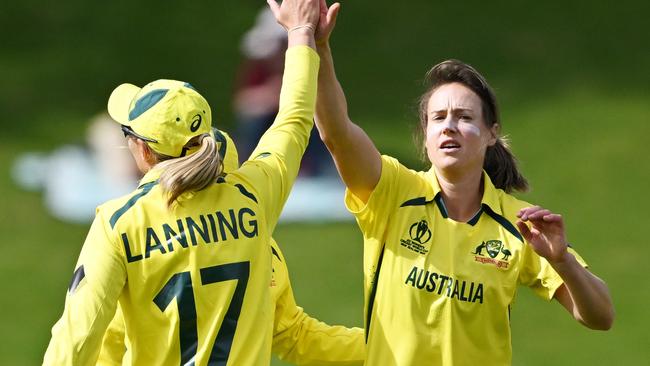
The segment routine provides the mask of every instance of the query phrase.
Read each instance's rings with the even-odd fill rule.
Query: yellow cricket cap
[[[151,148],[161,154],[173,157],[184,156],[188,151],[186,145],[190,139],[203,134],[209,134],[214,137],[211,126],[211,109],[207,102],[189,83],[173,80],[160,79],[152,82],[141,88],[127,83],[120,85],[112,91],[108,104],[108,111],[111,117],[119,123],[130,128],[136,136],[146,141]]]

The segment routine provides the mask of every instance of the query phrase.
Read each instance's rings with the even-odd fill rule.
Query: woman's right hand
[[[320,17],[318,25],[316,29],[315,39],[317,46],[320,46],[328,43],[332,31],[335,26],[338,13],[340,9],[340,3],[334,3],[328,9],[326,0],[319,0],[320,6]]]
[[[278,23],[290,32],[306,29],[310,30],[312,35],[316,30],[319,24],[320,10],[320,0],[283,0],[280,5],[274,0],[266,0]]]

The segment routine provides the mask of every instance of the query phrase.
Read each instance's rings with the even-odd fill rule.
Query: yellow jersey
[[[359,366],[363,365],[365,356],[365,346],[363,334],[363,330],[359,328],[348,328],[341,326],[331,326],[310,317],[296,304],[290,282],[286,261],[277,243],[272,238],[271,243],[272,262],[271,297],[275,305],[272,348],[274,353],[281,359],[296,365],[314,365]],[[118,366],[123,364],[130,365],[130,354],[125,344],[125,333],[124,320],[119,306],[115,316],[105,333],[97,366]]]
[[[546,260],[537,255],[525,241],[514,224],[518,210],[530,205],[494,187],[487,173],[482,174],[484,190],[480,210],[469,222],[456,222],[448,217],[434,169],[424,173],[410,170],[391,157],[383,156],[380,180],[365,205],[348,191],[346,195],[346,206],[355,216],[364,237],[364,268],[365,322],[367,347],[366,364],[383,366],[398,365],[511,365],[511,346],[510,313],[519,283],[532,288],[537,295],[549,301],[563,281]],[[584,261],[570,249],[583,266]]]
[[[145,365],[213,364],[218,365],[269,365],[273,322],[273,306],[269,289],[271,278],[271,252],[267,245],[297,173],[313,122],[319,60],[315,50],[305,46],[288,48],[278,117],[261,139],[251,159],[240,168],[203,190],[183,194],[171,209],[166,207],[166,197],[157,183],[159,172],[154,170],[147,173],[134,193],[101,205],[84,244],[66,297],[64,313],[52,330],[52,338],[45,355],[44,365],[87,365],[96,363],[104,333],[115,313],[118,301],[123,312],[132,364]]]

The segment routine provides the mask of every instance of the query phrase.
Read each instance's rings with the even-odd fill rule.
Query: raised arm
[[[571,313],[574,318],[584,325],[592,329],[607,330],[611,328],[614,318],[614,310],[611,297],[607,286],[603,281],[581,265],[572,254],[568,252],[563,221],[562,217],[538,206],[523,208],[518,214],[519,220],[517,225],[523,236],[530,244],[538,255],[545,258],[560,276],[564,283],[555,293],[554,298],[559,302]],[[525,223],[530,222],[531,228]]]
[[[284,0],[280,6],[274,0],[266,0],[276,19],[288,32],[288,48],[285,60],[285,66],[280,97],[278,113],[272,125],[261,138],[257,147],[250,158],[255,159],[259,154],[276,153],[286,166],[288,173],[296,174],[311,130],[314,111],[316,87],[315,78],[319,63],[318,57],[314,53],[315,47],[314,32],[319,20],[318,5],[318,0]]]
[[[284,0],[280,6],[273,0],[268,0],[269,5],[278,22],[286,28],[288,33],[288,49],[286,53],[282,87],[280,93],[279,110],[274,122],[261,138],[250,158],[236,171],[228,175],[226,181],[251,189],[255,199],[264,209],[266,225],[270,232],[274,229],[275,225],[297,175],[301,159],[305,150],[313,124],[313,119],[316,97],[316,89],[319,58],[314,49],[314,31],[318,23],[319,15],[319,0]]]
[[[366,202],[379,180],[381,172],[381,155],[367,134],[358,126],[351,121],[348,115],[347,102],[342,88],[336,76],[329,41],[330,34],[334,27],[340,4],[335,3],[328,9],[324,0],[320,0],[321,4],[321,14],[316,37],[317,50],[321,60],[321,65],[318,77],[318,88],[316,110],[316,125],[323,140],[331,154],[341,177],[348,189],[362,201]]]

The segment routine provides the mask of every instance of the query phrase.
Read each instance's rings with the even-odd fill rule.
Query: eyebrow
[[[472,109],[459,107],[457,108],[452,108],[452,113],[455,112],[473,112]],[[437,113],[446,112],[449,110],[447,109],[439,109],[441,110],[437,110],[429,111],[429,113]]]

